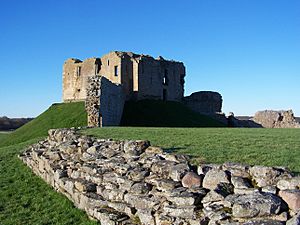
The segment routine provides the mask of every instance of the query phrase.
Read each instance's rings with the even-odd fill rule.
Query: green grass
[[[71,224],[94,225],[98,223],[90,221],[84,212],[75,208],[71,202],[63,196],[55,191],[40,178],[34,175],[31,170],[27,167],[17,158],[17,154],[27,145],[36,141],[37,140],[30,140],[32,141],[0,148],[0,225],[21,225],[34,224],[38,225],[55,224],[59,225],[64,224]]]
[[[126,102],[123,113],[121,124],[123,126],[131,126],[154,127],[224,127],[224,124],[209,117],[195,112],[191,110],[181,103],[177,102],[168,101],[168,102],[156,100],[144,100],[135,102],[134,101]]]
[[[69,200],[61,194],[56,192],[40,178],[34,175],[30,169],[21,162],[16,156],[23,151],[26,146],[37,141],[47,135],[47,130],[51,128],[79,126],[86,126],[86,116],[83,103],[70,103],[66,104],[55,104],[34,120],[15,131],[9,134],[0,133],[0,163],[0,225],[25,225],[29,224],[44,225],[48,224],[65,225],[69,224],[96,225],[97,223],[89,220],[86,214],[82,211],[75,208]]]
[[[87,125],[87,117],[84,106],[84,102],[77,102],[73,103],[62,104],[64,103],[57,104],[53,104],[50,108],[33,120],[6,136],[0,140],[0,146],[6,146],[15,144],[30,140],[34,138],[47,136],[47,131],[52,128],[74,127],[85,126]]]
[[[256,129],[234,128],[139,128],[121,127],[119,128],[98,128],[86,130],[84,133],[97,136],[103,138],[126,139],[147,139],[154,145],[160,146],[169,151],[187,154],[207,163],[222,163],[227,161],[272,166],[285,166],[296,172],[300,172],[300,129]]]
[[[6,138],[6,137],[8,134],[9,133],[3,132],[4,133],[0,132],[0,143],[2,139]]]

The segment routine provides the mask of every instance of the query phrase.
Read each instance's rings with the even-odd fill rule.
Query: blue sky
[[[226,114],[231,111],[238,115],[253,115],[256,111],[266,109],[293,109],[296,115],[300,116],[300,7],[300,0],[198,0],[163,0],[140,1],[134,0],[107,1],[95,0],[53,0],[49,1],[31,0],[1,0],[0,29],[0,116],[19,117],[37,116],[55,102],[61,102],[62,92],[62,66],[65,59],[72,57],[83,59],[102,55],[112,50],[132,51],[138,53],[150,54],[155,57],[161,55],[165,58],[183,61],[187,71],[185,92],[186,96],[198,90],[211,90],[220,92],[223,97],[223,110]]]

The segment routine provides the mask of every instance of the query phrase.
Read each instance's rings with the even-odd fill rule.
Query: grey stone
[[[251,188],[243,189],[245,188],[239,189],[240,188],[235,188],[234,190],[234,194],[246,195],[250,195],[254,193],[258,193],[260,192],[258,188]]]
[[[150,142],[148,141],[126,141],[124,144],[124,151],[126,154],[133,155],[138,155],[142,154],[142,153],[150,144]]]
[[[222,165],[222,169],[225,171],[228,171],[231,175],[232,176],[245,178],[249,178],[250,176],[249,171],[249,167],[248,165],[244,165],[239,163],[227,162]]]
[[[246,189],[251,187],[251,185],[248,179],[246,179],[242,177],[238,177],[232,176],[231,179],[231,183],[233,184],[234,188],[242,189]]]
[[[116,225],[120,224],[120,222],[128,220],[129,217],[126,215],[122,213],[118,212],[114,210],[108,209],[102,209],[104,208],[95,210],[94,215],[100,222],[101,224],[110,225]]]
[[[280,171],[272,167],[260,166],[254,166],[249,169],[251,175],[255,180],[257,184],[259,187],[263,187],[271,185],[276,185],[278,178],[280,175],[281,174]]]
[[[274,196],[277,192],[277,190],[276,186],[273,186],[269,185],[271,186],[266,186],[262,188],[262,192],[274,194]]]
[[[203,180],[203,187],[211,190],[217,188],[218,184],[223,183],[230,183],[228,176],[224,171],[217,169],[210,169],[206,174]]]
[[[286,225],[300,225],[300,213],[297,214],[290,219],[286,222]]]
[[[172,167],[176,164],[174,161],[164,160],[159,160],[161,161],[154,162],[151,168],[151,171],[156,174],[157,174],[162,177],[167,178],[169,177],[169,172],[170,172]]]
[[[284,179],[280,179],[277,183],[277,187],[281,190],[292,189],[299,189],[300,185],[300,178],[299,176],[297,177],[288,178]]]
[[[140,220],[142,224],[155,224],[155,219],[153,215],[152,214],[151,209],[147,210],[138,210],[136,214],[139,218],[139,220]]]
[[[188,172],[182,179],[182,186],[185,187],[189,188],[194,187],[200,187],[202,184],[202,177],[201,177],[195,173],[193,172]]]
[[[149,192],[152,188],[153,187],[149,184],[142,182],[140,183],[136,183],[131,186],[130,191],[130,192],[138,194],[145,194]]]
[[[194,214],[195,206],[178,206],[168,205],[164,207],[164,211],[170,216],[184,218],[192,218]]]
[[[281,207],[281,199],[276,196],[271,194],[265,193],[253,193],[255,194],[238,196],[232,201],[234,201],[232,209],[232,213],[234,217],[241,218],[249,218],[266,216],[270,216],[276,214],[280,211]]]
[[[146,210],[150,208],[152,208],[156,205],[160,203],[150,198],[146,195],[142,195],[126,193],[124,197],[125,202],[129,204],[137,209]]]
[[[179,163],[181,164],[177,164],[173,166],[172,166],[169,172],[169,177],[175,181],[181,181],[181,180],[184,176],[189,170],[189,166],[185,163]]]
[[[259,220],[254,220],[248,221],[242,224],[245,225],[284,225],[284,223],[283,222],[269,219],[257,219]]]
[[[182,192],[179,194],[172,195],[166,198],[171,202],[175,205],[182,206],[190,205],[194,205],[196,202],[196,197],[192,194],[188,192]]]
[[[80,180],[76,180],[74,184],[75,184],[75,188],[81,192],[95,192],[96,190],[96,185],[93,183],[87,182],[86,180],[78,179]]]

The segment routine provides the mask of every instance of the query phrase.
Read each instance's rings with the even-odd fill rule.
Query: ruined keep
[[[71,58],[65,61],[63,68],[63,102],[81,101],[85,101],[89,126],[106,126],[119,125],[125,101],[132,100],[137,100],[150,99],[181,102],[194,111],[207,114],[212,114],[221,112],[222,102],[222,98],[220,94],[215,92],[197,92],[188,97],[184,97],[184,79],[186,74],[184,63],[171,60],[166,60],[160,56],[156,59],[148,55],[142,55],[129,52],[113,51],[99,58],[90,58],[83,61]]]
[[[101,76],[105,77],[113,83],[118,84],[122,84],[124,93],[126,94],[126,100],[134,99],[138,100],[145,99],[152,99],[176,101],[181,101],[184,93],[184,86],[185,68],[182,62],[170,61],[159,57],[156,59],[147,55],[140,55],[128,52],[113,51],[100,58],[90,58],[83,61],[76,59],[69,59],[64,63],[63,70],[63,98],[64,102],[85,100],[87,96],[88,81],[87,77],[96,76]]]

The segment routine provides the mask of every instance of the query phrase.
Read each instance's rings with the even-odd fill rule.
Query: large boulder
[[[232,213],[234,217],[239,218],[252,218],[257,217],[270,216],[278,214],[280,211],[282,202],[280,198],[275,195],[267,193],[252,193],[254,194],[244,195],[230,195],[225,199],[227,200],[233,204],[232,209]]]

